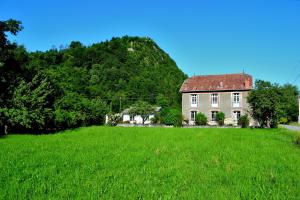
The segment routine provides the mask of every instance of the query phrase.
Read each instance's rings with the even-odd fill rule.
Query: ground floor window
[[[197,111],[191,111],[191,121],[195,121],[197,113]]]
[[[240,118],[241,114],[241,111],[233,111],[233,119],[238,122]]]
[[[211,117],[212,121],[217,121],[217,115],[218,111],[211,111]]]

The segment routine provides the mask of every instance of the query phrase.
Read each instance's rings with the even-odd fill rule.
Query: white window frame
[[[219,94],[217,93],[212,93],[211,96],[211,107],[218,107],[219,103]]]
[[[197,111],[191,111],[190,114],[190,118],[191,116],[190,120],[193,122],[195,122],[197,113]],[[194,112],[194,116],[193,114]]]
[[[211,112],[211,121],[216,122],[217,120],[216,121],[216,116],[218,112],[219,111],[214,110],[212,111]],[[215,113],[215,117],[214,118],[213,113]]]
[[[198,95],[196,94],[192,94],[190,95],[191,101],[190,99],[191,105],[191,107],[197,107],[198,97]]]
[[[242,107],[242,102],[241,104],[242,100],[242,93],[240,92],[232,92],[231,96],[232,100],[232,107]],[[236,94],[238,94],[238,100],[237,102]]]
[[[234,110],[232,111],[233,117],[232,117],[235,122],[238,123],[240,116],[241,118],[242,112],[239,110]],[[236,113],[239,112],[240,114],[239,119]]]

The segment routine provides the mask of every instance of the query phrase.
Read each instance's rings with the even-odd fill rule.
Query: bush
[[[197,113],[196,117],[195,121],[196,119],[196,125],[206,125],[207,123],[207,118],[204,113],[198,112],[200,113]]]
[[[223,112],[218,112],[216,116],[216,117],[218,124],[218,125],[223,126],[224,125],[225,115]]]
[[[238,126],[239,125],[243,128],[247,128],[249,125],[249,120],[248,115],[242,115],[239,120],[238,122]]]
[[[298,135],[295,142],[297,145],[300,145],[300,134],[298,134]]]
[[[151,124],[160,124],[161,119],[159,118],[161,117],[156,114],[153,118],[150,119]]]
[[[121,116],[117,114],[112,114],[108,116],[108,120],[107,125],[110,126],[117,126],[117,125],[120,121],[121,120]]]
[[[289,121],[287,117],[281,117],[279,121],[279,124],[288,124]]]
[[[166,125],[172,125],[178,127],[182,126],[182,122],[183,118],[181,113],[182,112],[177,109],[176,109],[170,108],[172,109],[164,109],[161,114],[162,119],[162,123]]]

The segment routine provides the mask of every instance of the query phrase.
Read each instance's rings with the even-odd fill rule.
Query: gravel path
[[[296,126],[286,125],[281,125],[281,126],[290,130],[296,131],[300,131],[300,126]]]

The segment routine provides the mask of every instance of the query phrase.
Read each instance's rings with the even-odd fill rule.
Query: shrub
[[[224,125],[225,115],[223,112],[218,112],[216,116],[216,117],[218,124],[218,125],[223,126]]]
[[[156,114],[153,118],[150,119],[151,124],[160,124],[161,119],[159,118],[161,117]]]
[[[200,113],[197,113],[196,117],[195,121],[196,119],[196,125],[206,125],[207,123],[207,118],[204,113],[198,112]]]
[[[182,126],[182,122],[183,118],[181,113],[182,112],[177,109],[176,109],[170,108],[172,109],[166,109],[161,113],[162,117],[162,123],[164,123],[165,125],[169,125],[178,126],[176,127]]]
[[[298,135],[295,142],[297,145],[300,145],[300,134],[298,134]]]
[[[239,125],[243,128],[247,128],[249,125],[249,120],[248,115],[242,115],[239,120],[238,122],[238,126]]]
[[[289,121],[287,117],[281,117],[279,121],[279,124],[288,124]]]
[[[115,126],[120,122],[121,118],[121,116],[117,114],[112,114],[108,116],[108,120],[107,125],[110,126]]]

